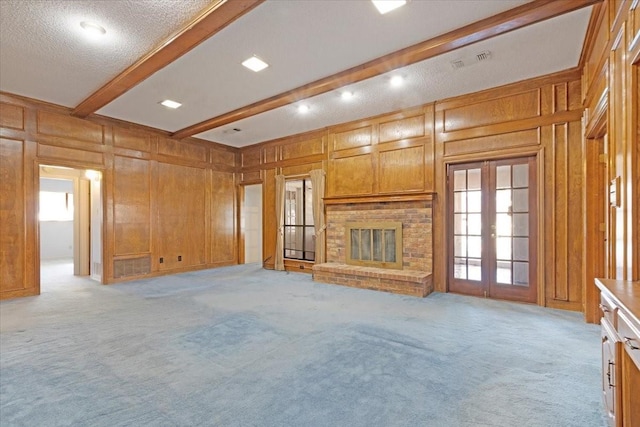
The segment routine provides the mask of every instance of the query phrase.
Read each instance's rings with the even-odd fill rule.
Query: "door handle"
[[[632,338],[626,337],[624,337],[624,341],[627,346],[632,350],[636,350],[640,349],[640,348],[632,344]]]

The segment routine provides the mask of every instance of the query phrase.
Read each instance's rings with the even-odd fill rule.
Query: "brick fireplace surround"
[[[327,233],[326,238],[327,262],[313,266],[314,281],[423,297],[433,292],[432,275],[432,200],[398,201],[383,201],[352,203],[341,203],[328,200],[326,204],[326,215]],[[345,223],[352,222],[369,223],[392,222],[402,222],[403,245],[402,252],[402,270],[346,265],[346,250]]]

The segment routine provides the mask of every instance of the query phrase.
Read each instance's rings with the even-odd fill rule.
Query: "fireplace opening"
[[[402,269],[402,222],[386,222],[382,223],[345,223],[346,263],[353,265],[376,267],[392,269]]]

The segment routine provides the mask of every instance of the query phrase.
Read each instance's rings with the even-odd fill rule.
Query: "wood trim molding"
[[[129,90],[153,74],[185,54],[266,0],[217,0],[177,32],[166,39],[156,47],[88,97],[72,110],[72,115],[83,118],[98,110]]]
[[[379,194],[373,195],[351,196],[326,197],[323,199],[325,205],[338,205],[342,204],[365,203],[399,202],[424,201],[431,201],[436,197],[436,193],[430,192],[425,193],[406,194],[396,195],[389,195]]]
[[[278,108],[299,100],[322,94],[384,73],[391,69],[407,66],[451,51],[484,40],[588,6],[601,2],[603,0],[535,0],[523,5],[400,50],[338,73],[212,118],[179,130],[173,134],[173,137],[180,139],[207,131],[214,128]]]
[[[580,57],[578,67],[576,68],[582,69],[586,63],[587,57],[592,50],[594,45],[599,27],[605,16],[606,9],[603,3],[601,3],[594,6],[587,29],[587,32],[584,41]]]

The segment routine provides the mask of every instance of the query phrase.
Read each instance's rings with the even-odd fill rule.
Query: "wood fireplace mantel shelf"
[[[352,203],[369,203],[392,202],[430,201],[434,199],[437,194],[434,192],[427,192],[423,193],[418,193],[397,195],[391,194],[386,195],[382,194],[372,195],[350,196],[342,196],[326,197],[323,199],[325,205],[354,204]]]

